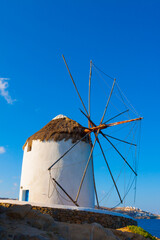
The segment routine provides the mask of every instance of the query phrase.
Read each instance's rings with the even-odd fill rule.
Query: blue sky
[[[27,138],[42,127],[58,114],[62,113],[84,125],[88,124],[78,109],[83,108],[75,92],[61,55],[65,56],[78,87],[86,105],[87,105],[89,62],[91,60],[108,74],[115,78],[123,91],[140,115],[144,117],[141,132],[141,147],[138,172],[136,206],[153,212],[160,213],[160,191],[159,187],[160,177],[159,132],[159,119],[160,115],[159,106],[160,100],[159,96],[160,56],[160,1],[149,1],[51,1],[17,1],[2,0],[0,4],[1,13],[0,28],[1,32],[0,45],[0,107],[1,111],[0,126],[0,193],[1,197],[18,197],[19,186],[23,154],[22,147]],[[93,119],[99,123],[105,105],[106,99],[98,88],[93,86],[91,107]],[[97,164],[95,169],[97,176],[101,175],[100,164]],[[127,205],[134,204],[130,197]],[[110,87],[113,82],[108,78]],[[99,185],[104,185],[99,181]]]

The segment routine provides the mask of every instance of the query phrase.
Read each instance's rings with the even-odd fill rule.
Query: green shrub
[[[153,240],[156,240],[156,238],[154,237],[149,233],[143,229],[143,228],[132,225],[126,227],[133,233],[136,233],[141,235],[145,237],[145,238],[149,238]]]

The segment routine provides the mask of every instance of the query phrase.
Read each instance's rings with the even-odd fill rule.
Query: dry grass
[[[28,142],[28,146],[27,151],[31,151],[32,147],[32,142],[33,140],[48,141],[60,141],[64,139],[66,142],[68,139],[72,139],[72,143],[75,143],[76,141],[81,139],[86,134],[84,131],[85,128],[75,121],[66,117],[62,118],[56,119],[50,121],[50,122],[37,132],[27,139],[27,140],[23,147],[23,151]],[[90,137],[88,135],[87,137],[83,139],[83,141],[91,143]]]

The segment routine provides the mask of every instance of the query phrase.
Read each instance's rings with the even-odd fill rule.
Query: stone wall
[[[128,225],[137,225],[137,222],[134,220],[130,218],[126,218],[121,216],[116,216],[108,214],[104,214],[96,212],[97,213],[93,212],[81,211],[70,209],[52,208],[44,207],[32,206],[32,209],[38,210],[42,213],[48,214],[53,217],[54,220],[59,222],[74,223],[78,224],[89,223],[93,223],[95,222],[101,224],[103,227],[108,228],[116,229],[124,227]],[[4,206],[9,208],[15,204],[4,203],[0,203],[0,205]]]

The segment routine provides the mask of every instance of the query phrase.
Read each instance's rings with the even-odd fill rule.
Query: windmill
[[[99,146],[108,169],[115,188],[117,192],[120,202],[122,203],[123,201],[115,181],[111,170],[107,160],[102,146],[99,139],[98,135],[101,134],[109,143],[119,155],[134,174],[136,177],[137,175],[136,171],[133,168],[123,156],[113,143],[108,138],[112,136],[107,136],[102,130],[118,125],[136,121],[139,121],[143,119],[142,117],[116,122],[109,123],[103,122],[113,91],[114,87],[116,83],[116,79],[113,79],[113,83],[112,86],[104,111],[103,115],[99,124],[100,125],[96,125],[91,119],[90,110],[90,103],[91,85],[92,65],[93,65],[92,61],[90,61],[90,65],[89,84],[88,105],[88,111],[78,90],[75,82],[70,71],[66,61],[64,55],[62,55],[64,61],[69,74],[74,86],[85,112],[81,110],[80,110],[83,115],[88,119],[88,128],[84,129],[86,136],[89,134],[93,133],[95,137],[95,139],[92,145],[92,147],[83,173],[76,197],[73,201],[72,197],[68,194],[67,194],[63,187],[58,184],[55,179],[53,179],[55,182],[64,192],[71,200],[76,206],[78,201],[79,196],[86,174],[90,161],[93,165],[93,160],[92,156],[93,152],[96,142],[97,142]],[[49,171],[71,150],[80,142],[80,141],[84,139],[82,138],[73,146],[69,149],[53,164],[48,168]],[[99,203],[98,198],[95,181],[94,176],[94,172],[93,174],[94,188],[97,204],[98,208],[99,207]],[[120,139],[116,139],[116,140],[121,141],[127,144],[134,145],[136,145],[134,143],[130,143],[126,141],[124,141]],[[118,114],[111,119],[110,120],[119,116],[123,114],[129,110],[127,110]]]
[[[87,207],[94,207],[94,198],[96,198],[97,206],[100,207],[97,191],[94,171],[93,154],[96,143],[98,144],[101,153],[118,196],[120,203],[122,203],[124,199],[122,197],[112,172],[99,136],[101,136],[105,139],[127,166],[134,175],[137,176],[136,170],[127,160],[115,144],[113,144],[112,139],[131,146],[136,146],[135,143],[120,139],[105,133],[104,131],[114,127],[140,121],[143,117],[139,117],[126,120],[117,121],[113,121],[113,119],[122,116],[130,110],[128,109],[118,113],[106,121],[104,119],[110,103],[114,89],[117,84],[115,79],[112,78],[113,82],[109,95],[107,99],[104,111],[99,124],[97,126],[91,118],[91,106],[90,102],[91,96],[91,85],[92,67],[95,66],[91,60],[90,65],[89,83],[88,104],[88,111],[85,105],[75,83],[65,59],[63,55],[62,55],[69,74],[84,110],[80,110],[83,115],[88,121],[88,126],[84,127],[63,115],[59,115],[50,122],[39,131],[28,138],[23,148],[24,152],[21,181],[20,194],[20,200],[52,204],[63,204]],[[94,140],[92,144],[92,136],[94,136]]]

